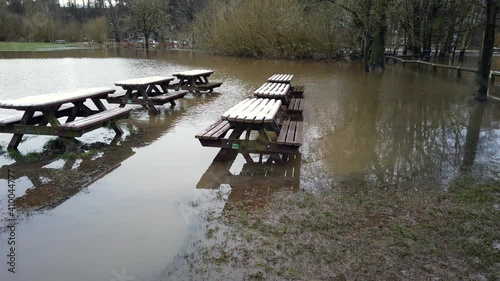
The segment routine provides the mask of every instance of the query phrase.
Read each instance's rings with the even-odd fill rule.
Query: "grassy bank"
[[[205,233],[206,237],[192,245],[201,245],[181,257],[187,266],[176,267],[183,279],[196,280],[200,277],[248,280],[500,280],[500,181],[493,181],[473,184],[474,180],[461,180],[445,190],[437,187],[415,190],[399,187],[374,186],[363,183],[349,183],[318,194],[307,193],[283,194],[272,199],[266,210],[251,214],[241,211],[210,220]]]
[[[88,48],[79,43],[57,44],[53,43],[35,42],[0,42],[0,51],[52,51],[56,50],[79,49],[83,49]]]

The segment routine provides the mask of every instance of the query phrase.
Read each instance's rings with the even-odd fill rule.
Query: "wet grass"
[[[491,181],[479,183],[473,179],[461,179],[454,183],[446,190],[436,187],[423,188],[412,190],[406,188],[371,185],[363,183],[347,183],[317,194],[310,193],[282,194],[272,199],[265,211],[251,214],[238,211],[208,222],[206,240],[186,260],[192,269],[186,275],[193,281],[202,276],[221,277],[220,272],[233,274],[230,279],[259,280],[483,280],[500,280],[500,181]]]
[[[91,147],[86,151],[79,152],[75,152],[65,151],[65,147],[62,141],[58,138],[53,138],[44,143],[42,151],[34,151],[26,153],[21,153],[18,151],[8,151],[8,157],[17,161],[25,163],[34,163],[40,161],[57,157],[64,160],[71,159],[81,159],[92,158],[99,152],[97,148]],[[98,143],[95,145],[98,146],[102,144]],[[0,153],[1,155],[1,148]]]
[[[69,48],[84,48],[84,46],[79,43],[59,44],[52,43],[36,42],[0,42],[0,51],[34,51],[57,50],[63,50]]]

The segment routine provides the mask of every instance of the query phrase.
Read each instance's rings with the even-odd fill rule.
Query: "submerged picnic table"
[[[268,78],[268,82],[277,83],[283,83],[290,84],[292,79],[293,79],[294,75],[290,74],[275,74]]]
[[[287,113],[292,114],[302,114],[304,106],[304,98],[293,97],[291,93],[291,85],[284,83],[269,83],[264,83],[264,84],[254,91],[254,96],[261,98],[277,99],[281,100],[286,107]]]
[[[199,93],[203,91],[213,92],[213,89],[222,85],[222,82],[209,82],[208,77],[215,71],[211,70],[191,70],[187,71],[175,73],[172,75],[179,79],[178,83],[171,86],[172,88],[177,89],[189,90],[190,92],[194,92]]]
[[[127,92],[114,94],[110,94],[106,100],[110,103],[119,103],[121,108],[128,104],[139,104],[147,108],[150,112],[157,113],[155,105],[162,105],[169,102],[173,106],[175,106],[175,100],[184,97],[188,92],[184,91],[168,94],[167,95],[170,82],[176,78],[172,77],[155,76],[151,77],[139,78],[115,82],[115,86],[120,86]]]
[[[280,83],[291,84],[292,79],[294,78],[294,74],[275,74],[268,78],[268,82],[273,83]],[[303,96],[304,91],[305,87],[302,85],[297,85],[295,86],[291,86],[290,89],[290,95],[293,97],[298,98],[302,98]]]
[[[239,103],[228,110],[221,116],[221,120],[213,124],[196,136],[203,146],[216,147],[220,147],[221,149],[215,160],[225,160],[232,154],[240,152],[248,162],[251,158],[249,153],[270,154],[273,161],[278,162],[282,162],[279,153],[285,154],[296,153],[302,142],[302,122],[291,121],[286,121],[280,129],[276,119],[276,115],[280,109],[282,101],[274,99],[248,98]],[[254,139],[250,138],[252,132],[257,132],[259,137]],[[231,132],[227,138],[224,137],[231,129]],[[244,139],[239,139],[244,132],[245,134]]]
[[[129,116],[131,109],[118,108],[107,110],[100,99],[104,99],[116,90],[106,88],[89,88],[69,92],[48,94],[36,96],[30,96],[22,98],[0,101],[0,108],[13,109],[24,112],[22,116],[9,117],[0,121],[0,132],[14,134],[8,146],[9,150],[16,150],[24,134],[45,135],[60,136],[67,149],[72,150],[79,150],[73,138],[78,137],[89,131],[102,127],[109,124],[114,131],[118,134],[123,134],[122,130],[114,122],[118,120]],[[93,110],[84,104],[89,98],[98,110]],[[62,125],[58,119],[61,117],[67,117],[66,122]],[[78,117],[85,117],[80,119],[74,120]]]

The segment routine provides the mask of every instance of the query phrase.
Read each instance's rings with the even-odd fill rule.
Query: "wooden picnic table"
[[[286,108],[286,113],[294,115],[301,115],[303,111],[304,105],[304,99],[296,96],[292,95],[291,88],[292,88],[290,84],[280,83],[269,83],[264,83],[264,84],[254,91],[254,96],[261,98],[277,99],[281,100],[283,104]]]
[[[297,122],[293,122],[293,128],[287,123],[285,129],[279,127],[276,118],[278,112],[282,104],[281,100],[256,98],[248,98],[239,103],[228,110],[221,116],[221,120],[213,124],[196,136],[204,146],[218,147],[222,148],[215,160],[224,160],[235,152],[241,153],[249,162],[251,158],[249,153],[270,154],[274,162],[282,162],[279,153],[295,153],[302,142],[302,122],[300,122],[300,133],[296,133],[297,126]],[[257,132],[259,137],[255,139],[251,139],[252,132]],[[284,140],[280,145],[277,141],[280,137]],[[239,139],[244,132],[245,134],[244,139]],[[224,136],[231,130],[232,130],[227,138]]]
[[[290,84],[276,83],[264,83],[264,84],[254,91],[254,96],[261,98],[280,99],[283,103],[288,104],[288,96],[290,88]]]
[[[191,70],[189,71],[185,71],[172,74],[179,80],[178,84],[172,85],[172,88],[188,90],[191,92],[201,93],[199,92],[204,91],[212,92],[214,88],[222,86],[222,82],[209,82],[208,77],[215,71],[211,70]]]
[[[14,134],[8,146],[8,150],[16,150],[24,134],[47,135],[60,136],[68,150],[79,150],[73,137],[78,137],[89,131],[96,129],[109,124],[119,136],[123,132],[114,122],[128,116],[131,109],[118,108],[107,110],[100,99],[104,99],[116,90],[108,88],[89,88],[69,92],[55,93],[0,101],[0,108],[13,109],[23,112],[22,116],[15,116],[0,120],[0,132]],[[84,104],[87,100],[91,100],[97,109],[92,109]],[[66,122],[62,125],[58,119],[62,117],[67,117]],[[80,119],[76,120],[77,117],[85,117]]]
[[[154,76],[150,77],[138,78],[115,82],[115,86],[120,86],[127,92],[123,93],[113,94],[109,95],[107,99],[109,103],[119,103],[121,108],[128,104],[140,104],[151,112],[155,113],[159,112],[155,109],[155,105],[162,105],[168,102],[170,102],[172,106],[175,106],[175,100],[183,97],[188,93],[184,91],[172,94],[167,94],[170,82],[174,80],[174,77]]]
[[[294,75],[290,74],[275,74],[268,78],[268,82],[277,83],[283,83],[290,84],[292,79],[293,79]]]

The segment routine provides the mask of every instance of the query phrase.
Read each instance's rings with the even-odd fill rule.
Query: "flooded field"
[[[181,51],[150,52],[66,51],[16,54],[0,53],[0,99],[12,98],[95,86],[112,87],[115,81],[154,75],[168,76],[174,72],[193,69],[214,69],[213,79],[225,82],[216,93],[202,96],[187,95],[175,108],[164,107],[158,116],[150,115],[139,106],[134,107],[131,117],[119,123],[126,133],[117,143],[108,145],[115,134],[107,129],[100,129],[79,138],[96,153],[83,159],[63,159],[56,157],[17,161],[4,152],[0,156],[0,280],[168,280],[174,264],[202,229],[201,225],[205,212],[220,215],[232,210],[248,212],[265,208],[275,193],[318,193],[336,186],[344,188],[346,182],[361,182],[419,190],[427,186],[442,189],[466,172],[490,178],[500,178],[500,104],[494,101],[480,105],[473,102],[474,76],[465,72],[460,80],[455,73],[389,65],[385,72],[364,74],[359,63],[339,62],[273,61],[219,57],[199,52]],[[300,154],[283,166],[248,164],[240,155],[233,163],[212,163],[218,149],[202,147],[194,136],[220,117],[223,112],[249,95],[273,73],[294,73],[293,85],[305,85],[305,141]],[[11,275],[7,270],[7,179],[8,169],[16,172],[17,222],[16,229],[17,273]],[[44,145],[50,138],[28,135],[19,146],[21,153],[41,152]],[[0,134],[0,146],[5,150],[11,136]],[[0,118],[10,115],[10,111],[0,109]]]

